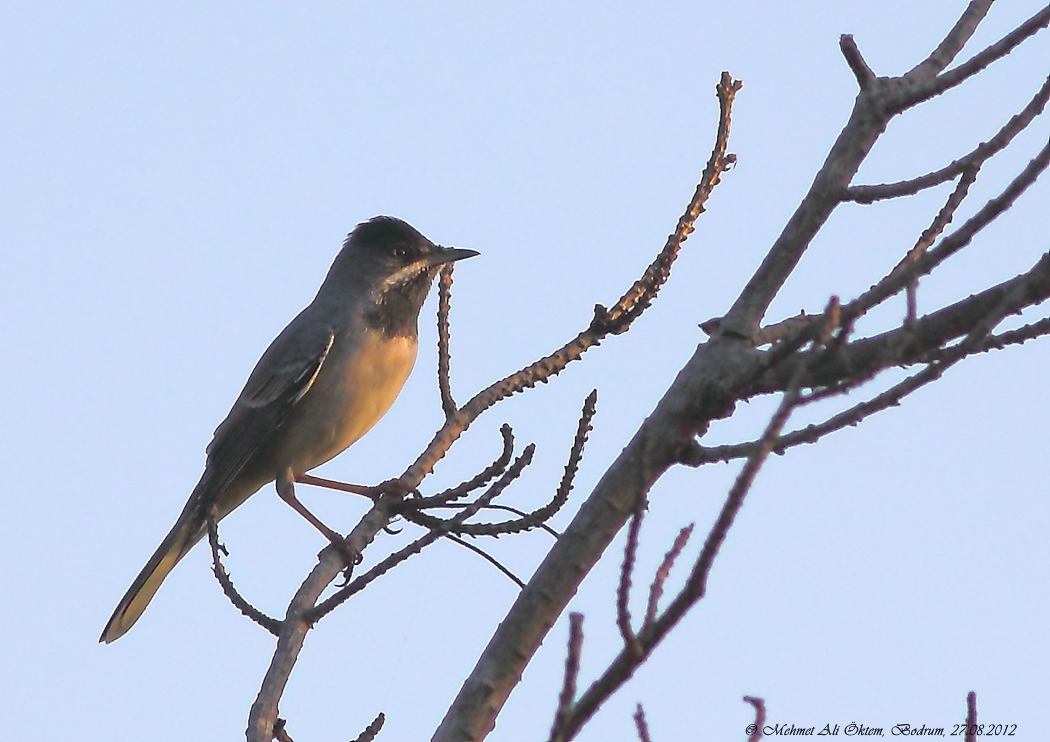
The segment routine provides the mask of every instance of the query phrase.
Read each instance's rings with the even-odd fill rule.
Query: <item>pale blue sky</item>
[[[265,345],[313,295],[347,231],[379,212],[404,217],[434,240],[482,252],[455,272],[453,385],[459,399],[567,340],[589,321],[594,302],[612,303],[652,258],[688,200],[710,149],[718,109],[712,90],[723,68],[742,80],[730,146],[740,161],[716,192],[659,300],[628,335],[610,339],[554,382],[489,412],[437,470],[436,489],[490,461],[502,421],[539,446],[536,464],[506,501],[531,508],[554,490],[585,393],[600,389],[596,427],[563,525],[702,339],[697,323],[724,312],[799,201],[849,112],[856,86],[837,49],[839,33],[852,33],[877,74],[900,74],[924,57],[954,21],[964,2],[604,3],[0,3],[0,334],[6,349],[0,397],[0,461],[6,474],[1,540],[0,693],[5,733],[22,740],[238,740],[274,643],[227,604],[199,547],[178,567],[133,632],[110,647],[95,643],[109,612],[173,521],[202,469],[204,448]],[[715,567],[708,597],[580,737],[585,740],[633,739],[633,704],[644,702],[655,740],[740,740],[751,715],[741,695],[765,696],[773,722],[949,725],[962,719],[966,690],[979,691],[983,721],[1019,723],[1018,739],[1039,739],[1050,682],[1046,622],[1050,601],[1050,506],[1045,479],[1048,342],[972,359],[897,409],[767,465]],[[282,707],[295,740],[351,739],[381,710],[389,719],[381,740],[427,739],[514,596],[514,586],[476,556],[441,543],[367,590],[310,634]],[[1050,37],[1045,33],[977,80],[893,123],[860,173],[863,182],[906,177],[941,166],[990,136],[1034,94],[1050,67]],[[830,294],[855,297],[903,254],[946,194],[940,191],[900,204],[839,209],[772,310],[770,319],[822,308]],[[279,615],[324,543],[267,488],[222,525],[233,579],[261,608]],[[420,362],[401,399],[371,435],[322,470],[328,476],[369,483],[400,473],[439,425],[431,303],[422,322]],[[1011,213],[919,292],[923,310],[1017,273],[1048,248],[1047,177]],[[710,525],[735,467],[674,471],[654,490],[639,569],[651,571],[682,524]],[[559,687],[567,626],[558,623],[499,720],[494,740],[546,739]],[[583,683],[618,650],[612,607],[618,550],[596,569],[570,607],[586,614]],[[1039,121],[981,175],[968,214],[1047,142],[1047,122]],[[1038,10],[1041,2],[1001,0],[972,43],[971,54]],[[550,542],[542,532],[486,545],[526,577]],[[303,497],[329,523],[348,531],[363,511],[362,503],[314,490]],[[718,443],[754,437],[772,408],[762,399],[711,432]],[[406,542],[383,535],[368,561]],[[895,306],[868,329],[897,321]]]

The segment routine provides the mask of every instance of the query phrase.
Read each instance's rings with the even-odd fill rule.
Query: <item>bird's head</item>
[[[478,255],[476,251],[459,248],[443,247],[432,242],[403,220],[387,216],[378,216],[358,225],[347,237],[325,284],[334,279],[339,285],[337,290],[352,290],[367,293],[366,322],[392,335],[414,335],[420,310],[434,278],[444,264]]]

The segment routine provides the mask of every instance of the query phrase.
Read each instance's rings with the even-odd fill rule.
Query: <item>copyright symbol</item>
[[[746,727],[745,732],[746,734],[750,736],[750,735],[754,734],[757,729],[756,725],[755,724],[751,724]]]

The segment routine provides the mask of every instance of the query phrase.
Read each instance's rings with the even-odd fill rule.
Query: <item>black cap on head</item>
[[[415,336],[418,316],[434,278],[443,264],[476,255],[476,251],[437,246],[404,220],[388,216],[377,216],[358,225],[348,236],[330,274],[339,273],[346,277],[344,285],[354,284],[368,291],[374,307],[365,314],[369,325],[391,335]]]

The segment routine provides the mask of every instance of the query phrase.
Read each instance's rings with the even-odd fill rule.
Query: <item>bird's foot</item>
[[[335,586],[339,588],[346,586],[350,581],[352,577],[354,568],[363,561],[363,555],[343,538],[336,538],[331,540],[332,545],[338,550],[343,560],[344,566],[342,573],[343,577],[341,582]]]
[[[393,478],[380,483],[369,488],[374,495],[373,499],[377,499],[382,496],[388,496],[401,500],[412,493],[416,496],[421,496],[416,488],[409,486],[399,478]]]
[[[419,496],[418,490],[407,486],[398,478],[391,479],[376,485],[360,485],[341,482],[322,478],[307,474],[300,474],[295,478],[295,482],[361,495],[369,498],[374,501],[385,495],[391,496],[397,499],[404,499],[407,495],[412,494]]]

